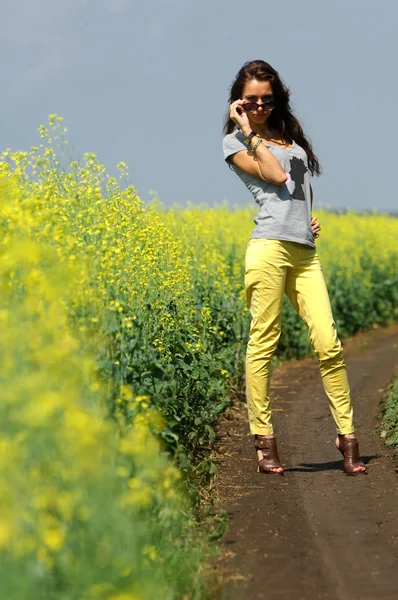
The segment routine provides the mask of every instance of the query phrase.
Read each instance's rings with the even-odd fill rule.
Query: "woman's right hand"
[[[242,99],[238,99],[230,105],[230,116],[231,120],[235,123],[240,130],[242,130],[246,128],[250,128],[250,126],[247,114],[242,107],[244,103]],[[242,114],[238,114],[237,108],[240,108]]]

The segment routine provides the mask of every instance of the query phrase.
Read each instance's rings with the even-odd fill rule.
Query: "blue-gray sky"
[[[291,103],[320,160],[325,174],[313,180],[316,206],[328,205],[338,208],[397,210],[396,187],[397,92],[396,59],[398,53],[396,29],[398,6],[393,0],[358,0],[259,2],[228,0],[151,0],[5,0],[1,1],[0,48],[2,59],[2,92],[0,98],[1,148],[26,149],[39,142],[37,128],[52,112],[63,116],[77,157],[93,151],[112,173],[119,160],[128,163],[132,182],[142,199],[147,202],[153,189],[167,206],[175,202],[249,204],[255,202],[238,177],[224,164],[222,153],[222,126],[231,83],[244,61],[262,58],[276,68],[291,91]]]

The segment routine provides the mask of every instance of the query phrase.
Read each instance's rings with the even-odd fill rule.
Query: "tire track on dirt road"
[[[386,329],[376,329],[344,342],[344,350],[354,407],[354,413],[361,454],[368,467],[368,476],[347,477],[342,470],[343,462],[334,444],[334,426],[320,378],[317,361],[309,359],[279,366],[274,372],[271,391],[274,409],[274,421],[281,461],[286,470],[284,477],[256,473],[256,455],[248,428],[246,406],[237,402],[218,428],[217,445],[219,463],[214,485],[220,504],[229,512],[229,527],[220,544],[223,553],[214,561],[214,568],[223,584],[218,596],[224,600],[321,600],[396,600],[398,595],[398,482],[395,463],[376,432],[377,416],[384,390],[398,369],[398,327],[394,325]]]

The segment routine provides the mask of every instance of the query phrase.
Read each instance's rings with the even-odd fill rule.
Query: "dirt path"
[[[272,378],[274,415],[280,458],[286,470],[284,477],[256,473],[256,455],[248,428],[245,404],[234,407],[220,425],[217,449],[220,461],[214,485],[221,504],[230,513],[229,529],[222,539],[223,554],[215,561],[215,568],[224,582],[220,596],[224,600],[312,600],[319,599],[342,600],[398,600],[398,481],[396,465],[375,431],[380,401],[386,386],[398,369],[398,327],[394,326],[387,329],[377,329],[349,340],[344,345],[361,454],[368,467],[368,476],[347,477],[342,471],[342,461],[332,442],[335,430],[321,382],[316,361],[309,359],[278,367]]]

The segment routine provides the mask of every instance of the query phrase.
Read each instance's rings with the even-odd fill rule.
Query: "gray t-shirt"
[[[223,137],[223,148],[224,158],[250,191],[259,207],[258,215],[254,220],[255,226],[252,231],[251,238],[266,238],[298,242],[315,248],[314,239],[311,226],[311,205],[310,176],[307,155],[304,149],[294,141],[291,148],[282,148],[263,141],[280,163],[284,171],[290,174],[291,178],[290,182],[279,185],[267,182],[248,174],[228,160],[231,155],[242,150],[248,150],[248,146],[243,142],[244,134],[236,128],[232,133]]]

